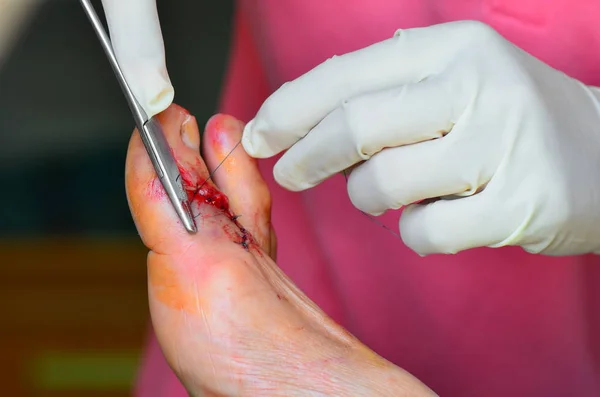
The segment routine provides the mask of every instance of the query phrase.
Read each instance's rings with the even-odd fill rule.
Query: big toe
[[[188,233],[182,224],[156,174],[137,129],[132,136],[129,145],[125,172],[127,197],[134,222],[145,245],[153,251],[161,253],[176,253],[196,240],[194,235]],[[201,216],[201,212],[212,211],[216,215],[226,216],[228,206],[226,196],[219,192],[211,181],[207,179],[209,174],[206,166],[199,153],[200,135],[195,118],[180,106],[174,104],[157,116],[182,177],[182,184],[192,202],[196,222],[200,230],[197,234],[203,234],[201,227],[207,217]],[[211,209],[199,208],[200,203],[211,200]]]
[[[156,174],[137,128],[133,133],[130,141],[127,156],[125,172],[127,198],[133,218],[139,233],[146,246],[151,249],[160,248],[161,242],[165,240],[165,236],[175,236],[180,239],[185,238],[187,233],[180,222],[159,179]],[[183,109],[175,105],[173,105],[157,116],[173,153],[178,161],[190,156],[188,152],[194,150],[185,146],[181,137],[182,127],[186,124],[195,124],[193,117]]]

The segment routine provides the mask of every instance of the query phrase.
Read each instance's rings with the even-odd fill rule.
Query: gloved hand
[[[132,91],[150,118],[164,110],[173,102],[174,92],[166,67],[164,45],[155,0],[101,0],[107,20],[111,40],[118,61]]]
[[[509,43],[491,28],[481,23],[467,21],[399,31],[393,38],[352,53],[330,59],[296,80],[285,84],[266,101],[244,131],[243,144],[247,152],[254,157],[267,158],[289,148],[274,168],[274,177],[283,187],[296,191],[312,187],[334,174],[365,160],[352,171],[348,183],[349,196],[356,208],[375,215],[405,206],[400,222],[400,232],[405,243],[419,254],[452,253],[475,247],[517,245],[530,252],[554,255],[600,252],[600,90],[583,84],[550,67]],[[422,199],[443,198],[432,203],[417,204]]]

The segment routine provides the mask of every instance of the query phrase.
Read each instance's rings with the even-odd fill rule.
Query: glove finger
[[[419,83],[406,85],[361,96],[345,102],[326,117],[301,140],[295,144],[283,155],[274,168],[274,175],[278,183],[289,190],[298,191],[313,187],[327,178],[372,156],[383,149],[421,142],[441,137],[450,130],[458,116],[459,111],[441,80],[434,78]]]
[[[459,39],[457,24],[450,23],[428,27],[399,31],[391,38],[356,51],[329,59],[297,79],[285,84],[272,94],[263,104],[254,119],[246,126],[243,136],[243,145],[247,152],[254,157],[262,158],[271,157],[288,148],[304,136],[328,114],[336,108],[344,101],[362,94],[386,89],[387,87],[415,83],[440,72],[456,50]]]
[[[426,199],[452,195],[472,195],[488,182],[493,174],[494,158],[481,150],[486,147],[478,136],[462,139],[461,132],[456,130],[442,138],[419,143],[413,145],[384,149],[363,164],[355,168],[348,179],[348,191],[351,201],[358,209],[373,215],[378,215],[389,209],[394,209]]]
[[[102,0],[112,43],[117,59],[134,95],[149,117],[153,116],[163,111],[173,102],[174,92],[166,67],[164,44],[155,0]]]
[[[411,249],[421,255],[436,254],[453,254],[468,249],[487,246],[501,246],[506,245],[507,237],[511,235],[511,218],[505,216],[491,203],[490,196],[486,191],[473,196],[460,198],[452,200],[439,200],[429,204],[414,204],[405,208],[399,222],[401,236],[404,243]]]

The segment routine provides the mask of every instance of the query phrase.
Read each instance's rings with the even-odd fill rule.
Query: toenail
[[[231,150],[237,142],[233,138],[230,132],[238,129],[241,131],[243,123],[231,116],[223,114],[216,114],[210,118],[206,125],[205,130],[209,139],[211,139],[211,146],[216,149],[221,151],[224,150]]]
[[[191,124],[192,116],[188,114],[182,124],[180,131],[182,140],[185,145],[190,148],[194,150],[199,150],[200,144],[200,139],[199,135],[196,130],[192,128],[193,124],[192,122]]]

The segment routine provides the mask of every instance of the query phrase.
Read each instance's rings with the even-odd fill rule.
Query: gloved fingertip
[[[423,218],[423,209],[425,208],[418,205],[409,205],[404,208],[399,221],[399,230],[403,243],[414,252],[421,257],[432,254],[430,244],[427,244],[427,240],[424,235],[425,233],[424,228],[425,221]]]
[[[268,158],[273,156],[280,151],[273,147],[274,146],[268,142],[274,139],[263,132],[266,130],[264,123],[257,119],[253,119],[244,127],[242,138],[242,144],[249,156],[256,158]]]
[[[241,138],[242,145],[247,154],[252,157],[256,157],[257,154],[254,148],[252,140],[252,127],[255,120],[252,120],[246,124],[243,130],[242,135],[242,140]]]
[[[284,188],[284,189],[292,191],[296,191],[296,187],[295,186],[289,179],[287,173],[283,172],[282,173],[281,167],[279,162],[278,161],[273,168],[273,176],[275,180],[275,182]]]
[[[174,91],[172,87],[162,89],[159,93],[153,96],[147,104],[146,109],[147,107],[146,113],[147,111],[149,117],[151,117],[162,112],[168,108],[173,102],[174,98]]]
[[[149,117],[151,117],[162,112],[170,106],[173,102],[175,93],[169,78],[162,73],[146,75],[142,82],[142,86],[144,91],[142,95],[142,102],[141,104]]]
[[[282,166],[281,160],[277,163],[276,163],[273,169],[273,175],[276,182],[285,189],[294,192],[298,192],[314,187],[314,184],[310,183],[311,182],[301,180],[291,175],[287,168]]]

